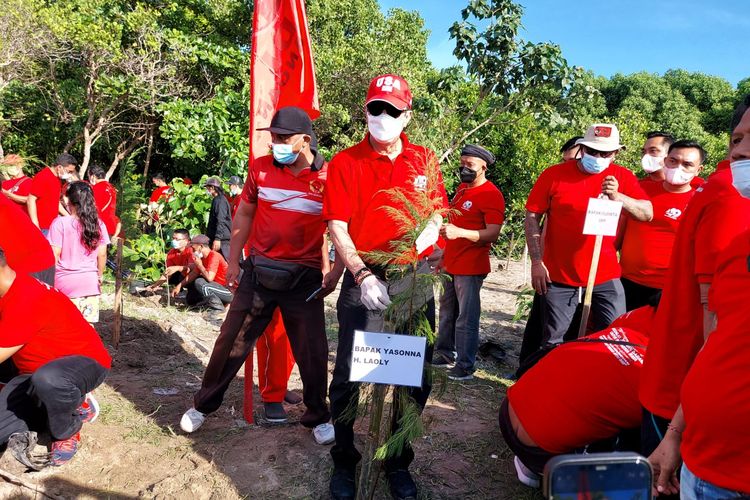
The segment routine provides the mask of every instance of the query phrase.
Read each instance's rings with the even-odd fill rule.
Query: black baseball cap
[[[285,135],[297,134],[302,133],[314,137],[312,126],[312,122],[306,111],[301,108],[294,106],[288,106],[279,109],[273,117],[269,127],[259,128],[256,130],[263,131],[269,131],[276,134]]]

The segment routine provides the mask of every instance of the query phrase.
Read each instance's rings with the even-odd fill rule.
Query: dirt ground
[[[308,430],[296,423],[303,409],[289,406],[290,424],[278,426],[247,425],[242,418],[242,379],[231,386],[221,410],[210,416],[200,431],[188,436],[179,429],[180,416],[190,406],[219,327],[204,320],[200,313],[164,306],[164,298],[126,297],[122,339],[118,350],[111,347],[112,294],[103,296],[102,320],[98,328],[115,361],[107,382],[95,392],[102,408],[99,419],[82,430],[82,447],[73,461],[61,468],[29,473],[7,453],[0,460],[0,468],[38,487],[51,496],[67,498],[254,499],[328,499],[328,481],[331,469],[328,446],[317,446]],[[481,337],[497,341],[507,352],[506,362],[482,359],[474,381],[449,383],[444,393],[438,396],[435,390],[424,412],[426,434],[415,443],[416,457],[411,469],[424,499],[539,499],[539,493],[517,483],[510,452],[505,445],[497,425],[498,407],[508,385],[512,383],[503,376],[513,371],[524,325],[512,323],[516,298],[524,282],[522,264],[513,262],[508,270],[495,270],[487,277],[482,293]],[[335,293],[326,299],[328,316],[329,366],[332,370],[336,346]],[[44,498],[31,490],[0,482],[0,498]],[[290,382],[290,389],[302,390],[296,367]],[[359,420],[355,428],[361,446],[366,426]],[[388,498],[383,480],[377,498]],[[262,406],[256,391],[255,408]]]

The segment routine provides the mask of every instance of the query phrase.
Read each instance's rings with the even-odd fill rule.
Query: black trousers
[[[187,289],[186,300],[187,304],[193,306],[198,305],[205,306],[211,309],[224,311],[224,304],[230,303],[233,298],[232,292],[222,285],[214,282],[210,282],[202,277],[198,277],[192,282],[188,284]]]
[[[271,320],[275,309],[279,306],[294,357],[298,366],[303,385],[303,401],[306,406],[306,411],[299,421],[308,428],[328,422],[330,414],[326,401],[328,346],[325,330],[324,304],[322,298],[305,301],[322,284],[322,273],[319,269],[305,268],[296,286],[289,291],[272,291],[256,283],[251,264],[248,259],[243,265],[245,270],[214,347],[203,377],[201,389],[194,396],[194,408],[203,413],[215,412],[222,403],[225,392]]]
[[[339,325],[338,344],[335,366],[329,391],[336,441],[331,450],[331,455],[336,468],[354,469],[362,457],[354,446],[354,420],[351,409],[356,409],[359,399],[359,383],[349,382],[354,331],[359,330],[374,332],[385,331],[385,322],[382,312],[368,310],[361,302],[361,290],[354,283],[353,275],[347,270],[344,277],[337,305],[337,313]],[[426,367],[421,387],[411,387],[407,390],[422,411],[431,392],[431,375]],[[406,469],[413,460],[414,453],[410,443],[406,443],[401,453],[387,460],[385,466],[387,471]],[[430,298],[425,306],[427,318],[432,328],[435,328],[435,305],[434,298]],[[432,346],[428,345],[425,355],[425,364],[432,361]],[[399,412],[393,411],[392,432],[397,429]]]
[[[544,345],[542,341],[544,331],[542,295],[535,293],[533,299],[531,308],[524,331],[519,356],[519,365],[523,363],[527,358],[538,350]],[[582,308],[580,303],[575,312],[572,320],[567,332],[562,339],[565,341],[575,339],[578,335],[578,330],[581,318]]]
[[[54,440],[65,440],[80,431],[82,423],[79,417],[78,410],[85,398],[86,393],[90,392],[100,385],[106,377],[108,370],[92,359],[84,356],[67,356],[49,362],[38,369],[35,373],[18,375],[9,381],[0,392],[0,443],[6,443],[12,433],[47,429]]]
[[[626,278],[622,277],[621,282],[624,290],[626,302],[626,309],[629,311],[642,307],[649,304],[649,300],[652,296],[661,291],[660,289],[646,286],[635,282]]]

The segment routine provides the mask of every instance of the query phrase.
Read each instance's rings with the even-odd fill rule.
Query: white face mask
[[[403,118],[406,113],[402,113],[398,118],[394,118],[384,112],[377,116],[373,116],[367,113],[367,119],[368,129],[371,135],[379,142],[388,143],[399,137],[403,130],[404,126]]]
[[[663,157],[657,157],[649,155],[644,155],[642,158],[641,163],[643,170],[647,173],[653,173],[663,168]]]
[[[232,196],[236,196],[240,194],[241,193],[241,189],[240,188],[236,186],[232,186],[230,189],[230,192]]]
[[[595,157],[586,153],[584,153],[580,161],[584,171],[590,174],[597,174],[602,172],[607,169],[612,161],[612,158]]]
[[[664,168],[665,180],[670,184],[676,186],[682,186],[691,182],[696,175],[693,173],[688,173],[684,171],[682,167],[678,167],[674,168]]]
[[[194,250],[193,255],[199,259],[202,259],[204,256],[202,252],[200,251],[195,251]]]
[[[750,198],[750,159],[745,160],[740,160],[729,163],[733,178],[732,184],[743,197]]]

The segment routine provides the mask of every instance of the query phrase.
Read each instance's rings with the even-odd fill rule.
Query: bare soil
[[[82,446],[74,460],[62,467],[29,473],[7,453],[0,460],[0,468],[38,487],[48,495],[66,498],[255,499],[303,498],[326,499],[331,466],[329,447],[316,445],[309,431],[297,423],[303,408],[287,407],[291,423],[279,426],[247,425],[242,418],[242,379],[231,386],[221,410],[210,416],[200,431],[188,436],[179,429],[180,416],[190,406],[219,328],[199,313],[165,305],[165,297],[126,297],[122,338],[118,350],[111,347],[112,295],[103,295],[102,322],[97,326],[114,359],[112,371],[105,384],[95,392],[102,409],[99,419],[82,430]],[[512,262],[509,269],[493,271],[486,279],[482,294],[481,338],[494,340],[508,352],[505,362],[482,358],[474,380],[463,383],[449,382],[442,394],[435,390],[424,412],[426,434],[415,443],[416,457],[411,469],[425,499],[539,499],[539,493],[518,483],[510,454],[497,426],[498,408],[510,381],[503,377],[514,370],[524,325],[512,322],[517,297],[524,282],[522,263]],[[329,367],[332,371],[336,346],[335,293],[327,298],[329,349]],[[44,498],[32,490],[0,482],[0,498]],[[302,390],[296,367],[289,385],[292,390]],[[361,446],[367,423],[359,420],[356,429]],[[376,497],[388,498],[386,487],[381,485]],[[256,391],[254,402],[257,410],[262,403]]]

